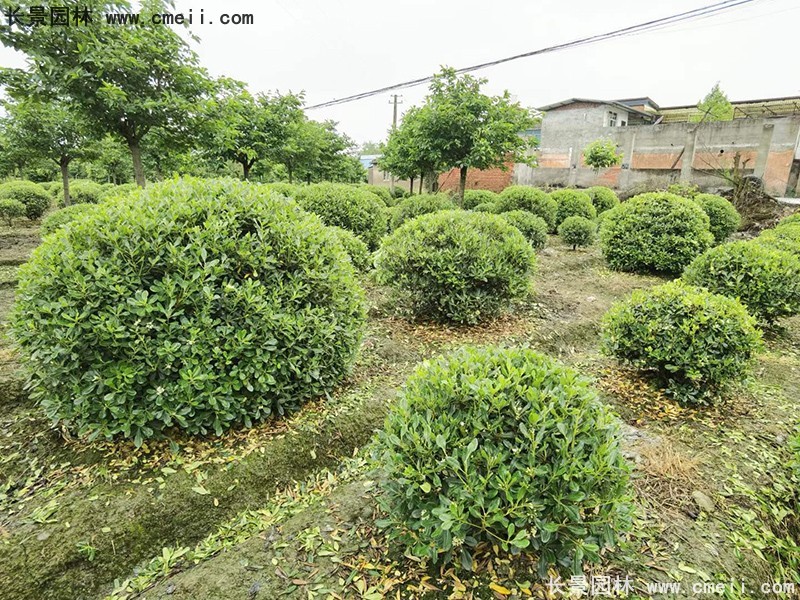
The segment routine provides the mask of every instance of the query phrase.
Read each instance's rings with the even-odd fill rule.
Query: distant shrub
[[[715,293],[739,299],[753,315],[763,322],[770,323],[781,317],[794,315],[800,313],[800,259],[788,253],[749,242],[735,242],[717,246],[694,260],[685,271],[683,278],[690,284],[704,287]]]
[[[38,185],[39,185],[49,193],[51,193],[51,189],[59,183],[57,181],[45,181],[43,182],[39,182]]]
[[[694,199],[703,209],[708,216],[710,221],[710,230],[714,238],[716,243],[724,242],[731,234],[738,230],[741,224],[741,217],[735,207],[725,198],[717,195],[709,194],[697,194]]]
[[[297,185],[284,182],[271,182],[273,183],[263,184],[264,187],[270,191],[284,196],[289,198],[293,198],[296,194],[298,189]]]
[[[499,195],[497,203],[499,213],[517,210],[525,210],[543,218],[548,225],[549,231],[555,231],[557,203],[545,192],[537,188],[526,186],[511,186],[504,189]]]
[[[550,358],[528,349],[467,348],[422,364],[406,382],[373,446],[373,463],[385,473],[379,500],[387,518],[379,523],[406,554],[437,564],[449,564],[470,569],[477,545],[497,546],[509,553],[532,552],[538,556],[540,573],[553,564],[579,569],[584,561],[597,562],[604,549],[613,547],[631,523],[631,505],[628,491],[629,469],[621,453],[617,421],[582,376]]]
[[[365,190],[346,184],[321,183],[296,188],[295,198],[303,208],[320,216],[327,225],[338,226],[349,230],[358,236],[371,248],[377,247],[378,241],[386,232],[387,228],[385,206],[375,195]]]
[[[9,198],[0,198],[0,218],[7,226],[11,226],[13,224],[13,220],[25,216],[26,206],[21,202],[17,200]]]
[[[498,195],[492,191],[486,190],[473,190],[464,190],[464,197],[463,208],[470,210],[483,203],[495,203],[498,199]]]
[[[392,216],[391,228],[396,229],[404,223],[421,215],[432,213],[444,210],[451,210],[457,208],[446,194],[423,194],[410,197],[401,201],[397,205],[397,209]]]
[[[52,233],[67,224],[79,218],[93,210],[94,206],[90,204],[75,204],[60,209],[53,212],[43,219],[40,229],[42,236]]]
[[[619,204],[619,200],[614,191],[606,187],[600,186],[594,186],[583,190],[590,197],[598,215],[613,208]]]
[[[416,316],[460,323],[472,323],[497,314],[513,299],[526,293],[529,285],[529,275],[535,264],[535,254],[530,244],[518,230],[498,215],[453,210],[424,215],[406,223],[385,239],[376,260],[379,281],[392,286],[408,303]]]
[[[593,221],[581,216],[570,216],[565,219],[558,228],[558,233],[566,245],[571,245],[574,251],[579,246],[583,247],[588,246],[594,243],[597,227],[596,223]]]
[[[780,225],[773,229],[764,230],[754,241],[754,243],[785,251],[800,256],[800,225],[791,222]]]
[[[47,191],[39,185],[30,181],[22,180],[11,180],[0,184],[0,199],[9,200],[13,200],[21,203],[24,207],[23,215],[30,220],[36,220],[40,219],[49,206],[51,201]],[[6,215],[12,214],[15,210],[12,204],[6,203]]]
[[[700,193],[699,186],[685,182],[680,182],[678,183],[674,183],[669,185],[666,191],[669,193],[677,195],[686,198],[693,199]]]
[[[680,273],[694,259],[710,247],[714,239],[709,230],[709,218],[696,202],[665,192],[639,194],[604,214],[600,230],[600,239],[603,253],[611,268],[623,271],[642,272]]]
[[[499,215],[522,232],[525,237],[530,243],[534,249],[540,249],[545,247],[548,237],[548,227],[546,222],[542,218],[527,211],[521,210],[504,212]]]
[[[395,204],[395,198],[392,194],[389,188],[371,184],[359,184],[359,187],[376,195],[387,206],[391,206]]]
[[[354,278],[354,271],[334,233],[315,216],[278,197],[267,195],[259,187],[232,180],[181,179],[148,186],[137,202],[105,202],[55,234],[46,236],[28,263],[20,267],[17,300],[12,319],[13,330],[29,372],[31,396],[41,404],[49,417],[83,436],[128,436],[138,442],[176,426],[193,434],[219,433],[236,423],[245,425],[298,408],[306,400],[328,393],[346,373],[359,345],[364,321],[364,294]]]
[[[550,197],[555,200],[557,207],[555,224],[557,228],[566,218],[573,216],[580,216],[592,220],[596,218],[597,212],[589,195],[581,191],[572,189],[562,189],[550,192]]]
[[[371,267],[372,257],[370,250],[364,242],[354,234],[348,230],[334,226],[329,229],[331,229],[341,243],[351,262],[357,271],[364,272],[368,271]]]
[[[471,210],[474,212],[481,212],[497,214],[500,209],[497,203],[489,202],[485,202],[476,206]],[[507,212],[512,212],[511,210]]]
[[[635,291],[629,299],[615,305],[604,317],[602,347],[605,352],[642,369],[653,371],[669,394],[682,401],[697,403],[706,403],[712,400],[730,384],[744,378],[754,356],[761,346],[761,339],[755,320],[738,300],[719,295],[678,280],[652,289]]]
[[[104,191],[103,186],[93,181],[84,179],[69,180],[70,203],[73,204],[85,203],[96,204],[100,202],[104,199]],[[51,190],[57,200],[57,205],[64,208],[63,185],[60,183]]]
[[[395,201],[401,199],[408,197],[410,193],[399,185],[396,185],[394,189],[391,193]]]
[[[141,189],[136,183],[125,183],[124,184],[114,185],[115,184],[105,185],[102,188],[102,192],[100,197],[100,201],[105,201],[110,199],[128,195],[132,193],[137,192]]]

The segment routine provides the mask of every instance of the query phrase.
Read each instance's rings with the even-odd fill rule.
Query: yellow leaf
[[[498,593],[504,595],[511,595],[512,591],[505,587],[493,582],[489,584],[489,588]]]

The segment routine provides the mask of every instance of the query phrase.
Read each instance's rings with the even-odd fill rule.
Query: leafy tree
[[[719,82],[717,82],[706,96],[699,102],[697,106],[699,114],[694,115],[689,119],[694,122],[717,121],[727,121],[733,119],[734,108],[728,99],[726,94],[720,89]]]
[[[8,148],[22,155],[39,157],[51,160],[59,167],[62,178],[64,205],[70,205],[69,180],[69,166],[74,159],[87,155],[90,139],[86,122],[63,101],[40,102],[35,99],[28,99],[23,101],[10,101],[2,103],[7,113],[3,121],[3,127]]]
[[[395,129],[391,131],[382,157],[378,161],[378,165],[381,170],[392,174],[401,179],[409,179],[412,191],[415,177],[438,172],[444,168],[435,153],[429,151],[424,139],[423,126],[430,118],[429,114],[431,110],[430,106],[425,105],[421,107],[413,107],[406,112],[400,125]]]
[[[618,165],[622,162],[622,154],[617,152],[616,145],[611,139],[599,139],[590,143],[584,150],[584,160],[585,164],[591,167],[596,171]]]
[[[77,173],[95,181],[103,181],[118,184],[131,182],[133,172],[131,156],[126,146],[115,136],[110,134],[92,142],[88,154],[90,158],[81,162]]]
[[[65,27],[12,26],[0,28],[0,42],[27,54],[27,70],[4,70],[5,80],[17,94],[57,94],[73,102],[102,133],[115,133],[124,140],[130,150],[136,183],[144,187],[145,175],[141,153],[142,141],[152,129],[163,128],[178,132],[190,132],[191,117],[199,102],[210,90],[210,82],[195,53],[175,31],[163,25],[151,25],[148,14],[174,12],[172,0],[144,0],[141,4],[141,26],[108,25],[102,17],[103,13],[130,10],[130,3],[124,0],[84,0],[79,8],[89,10],[92,18],[91,24]],[[40,2],[23,0],[17,3],[22,15]]]
[[[383,153],[385,144],[381,141],[365,141],[360,147],[358,152],[362,155],[370,155],[381,154]]]

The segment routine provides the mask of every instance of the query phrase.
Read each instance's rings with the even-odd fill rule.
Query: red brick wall
[[[487,190],[498,192],[511,185],[513,170],[513,163],[507,163],[507,169],[494,168],[485,170],[469,169],[467,174],[466,189],[476,189]],[[443,173],[439,176],[439,189],[445,191],[457,190],[459,183],[460,174],[458,169],[454,169],[449,172]]]

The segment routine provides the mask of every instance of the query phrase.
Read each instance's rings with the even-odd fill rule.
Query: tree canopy
[[[734,108],[724,92],[720,88],[719,82],[717,82],[710,91],[698,104],[699,114],[691,116],[691,121],[695,122],[718,121],[725,121],[733,119]]]

